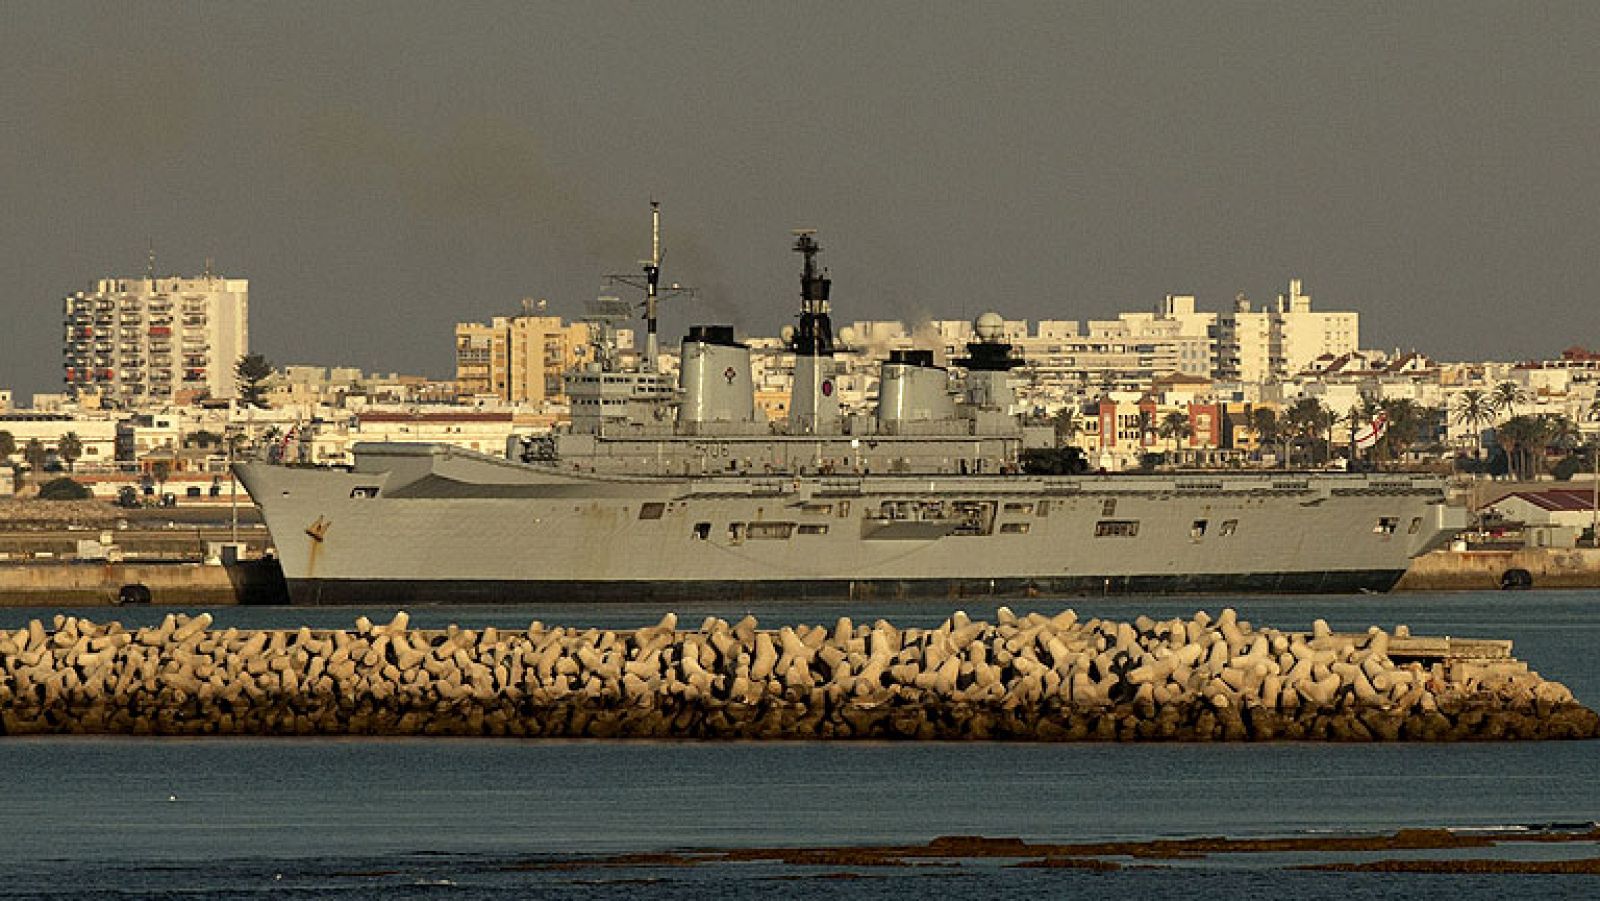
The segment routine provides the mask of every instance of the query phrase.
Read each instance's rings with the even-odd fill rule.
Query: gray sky
[[[665,314],[664,337],[674,342],[689,321],[725,321],[773,334],[795,307],[798,262],[788,248],[791,227],[818,227],[840,318],[960,317],[993,307],[1012,317],[1089,318],[1153,306],[1166,292],[1198,294],[1201,308],[1221,310],[1238,290],[1266,302],[1298,274],[1321,309],[1358,309],[1366,346],[1415,347],[1447,359],[1545,357],[1572,343],[1600,344],[1600,307],[1591,291],[1600,242],[1600,4],[1104,4],[1042,3],[96,4],[5,1],[0,8],[0,384],[25,392],[60,389],[60,297],[95,277],[141,273],[147,239],[155,243],[160,271],[196,274],[210,255],[221,273],[251,279],[252,348],[273,360],[452,375],[452,323],[514,311],[520,297],[549,297],[552,311],[576,316],[606,272],[631,271],[648,250],[647,199],[663,200],[668,279],[701,287],[703,299]]]

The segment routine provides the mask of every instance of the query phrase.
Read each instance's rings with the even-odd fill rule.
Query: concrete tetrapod
[[[1050,616],[1001,608],[992,624],[958,612],[932,629],[900,629],[885,621],[763,628],[750,616],[734,625],[713,617],[684,630],[673,613],[640,630],[567,629],[534,622],[525,630],[413,629],[405,612],[380,625],[363,616],[348,630],[216,630],[210,616],[169,615],[155,626],[138,629],[64,616],[0,632],[0,725],[6,733],[259,734],[381,734],[729,738],[912,738],[1054,740],[1438,740],[1596,737],[1600,720],[1558,683],[1546,681],[1510,655],[1509,642],[1412,637],[1406,628],[1338,634],[1319,619],[1308,633],[1255,628],[1230,609],[1185,619],[1080,622],[1072,611]]]

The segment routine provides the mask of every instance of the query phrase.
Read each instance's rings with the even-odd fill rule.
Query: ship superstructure
[[[358,444],[349,470],[313,470],[244,463],[239,474],[263,511],[295,603],[383,603],[644,600],[653,598],[993,596],[1064,593],[1387,590],[1414,556],[1436,545],[1452,527],[1442,480],[1428,476],[1323,474],[1031,475],[1022,472],[1023,451],[1054,444],[1050,428],[1026,427],[1012,414],[1010,371],[1020,363],[1003,339],[1003,318],[991,312],[978,317],[967,357],[940,368],[929,351],[896,351],[881,366],[878,408],[870,415],[841,414],[836,389],[830,277],[816,262],[821,249],[813,230],[796,231],[794,249],[802,258],[800,311],[785,337],[796,371],[787,419],[771,424],[754,406],[750,351],[726,325],[694,326],[684,339],[676,384],[655,366],[655,298],[660,269],[659,210],[652,209],[652,259],[645,267],[649,329],[644,359],[631,370],[604,346],[566,380],[573,411],[571,431],[513,442],[506,459],[430,444]]]

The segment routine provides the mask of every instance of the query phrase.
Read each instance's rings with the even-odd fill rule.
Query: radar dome
[[[780,331],[780,339],[786,344],[792,343],[796,330],[794,326],[790,325],[784,325]]]
[[[1004,330],[1004,319],[999,313],[992,311],[981,313],[974,321],[974,330],[978,338],[983,341],[992,343],[997,341],[1002,337]]]
[[[844,326],[839,330],[838,335],[839,342],[847,347],[856,345],[857,335],[855,329],[850,326]]]

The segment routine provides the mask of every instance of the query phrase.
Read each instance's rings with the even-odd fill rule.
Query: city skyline
[[[1212,10],[1023,6],[992,10],[895,6],[721,11],[598,6],[567,10],[387,8],[385,18],[326,9],[308,34],[293,6],[108,11],[99,6],[20,5],[0,43],[9,76],[0,104],[13,126],[0,139],[9,227],[0,231],[0,266],[11,336],[0,379],[19,395],[60,389],[59,299],[99,275],[138,275],[150,242],[162,273],[197,274],[205,258],[253,283],[252,349],[280,361],[450,373],[452,348],[437,337],[453,323],[513,312],[520,297],[550,297],[552,313],[574,318],[608,272],[627,271],[648,252],[647,199],[664,201],[667,279],[702,289],[700,301],[663,310],[665,341],[701,320],[773,335],[794,310],[796,263],[786,246],[790,227],[818,227],[841,319],[967,318],[991,307],[1013,318],[1094,319],[1154,306],[1166,293],[1196,294],[1203,309],[1223,311],[1237,291],[1269,303],[1289,276],[1303,277],[1324,307],[1361,312],[1371,346],[1415,348],[1444,359],[1551,357],[1570,343],[1595,343],[1588,252],[1600,235],[1590,147],[1600,128],[1587,110],[1600,70],[1586,50],[1600,31],[1600,14],[1584,6],[1424,6],[1362,11],[1243,7]]]

